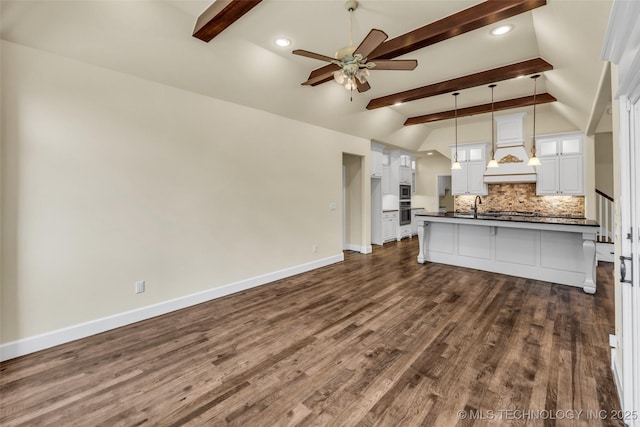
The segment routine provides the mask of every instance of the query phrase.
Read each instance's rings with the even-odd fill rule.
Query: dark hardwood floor
[[[603,263],[598,269],[598,294],[589,296],[580,289],[444,265],[416,263],[417,239],[376,247],[372,256],[346,252],[345,262],[0,364],[0,425],[54,425],[58,426],[217,425],[260,426],[288,425],[481,426],[623,426],[613,412],[620,409],[610,367],[608,335],[614,331],[612,267]]]

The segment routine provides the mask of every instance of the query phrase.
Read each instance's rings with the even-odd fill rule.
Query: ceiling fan
[[[333,75],[335,81],[350,91],[356,89],[360,92],[364,92],[370,89],[368,81],[370,69],[385,70],[414,70],[418,64],[416,60],[395,60],[381,59],[369,61],[369,55],[388,38],[387,34],[377,29],[372,29],[358,47],[354,47],[352,39],[352,18],[353,12],[358,6],[358,2],[354,0],[347,0],[344,7],[350,12],[350,45],[340,49],[335,53],[335,58],[299,49],[293,51],[292,53],[298,55],[327,62],[330,62],[329,66],[321,68],[319,73],[312,73],[307,81],[301,85],[312,85]]]

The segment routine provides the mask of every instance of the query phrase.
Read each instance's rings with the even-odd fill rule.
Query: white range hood
[[[516,114],[498,116],[494,118],[496,122],[497,134],[495,158],[499,164],[499,168],[486,168],[484,176],[484,183],[532,183],[536,182],[536,171],[534,167],[528,166],[529,156],[524,145],[524,137],[523,126],[524,118],[527,113],[518,113]]]

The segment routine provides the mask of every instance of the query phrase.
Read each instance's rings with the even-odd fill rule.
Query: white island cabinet
[[[443,213],[428,213],[424,215],[417,215],[419,244],[418,262],[422,264],[428,261],[454,265],[573,286],[580,287],[587,293],[596,293],[595,258],[595,239],[599,226],[595,221],[580,219],[556,218],[489,217]]]

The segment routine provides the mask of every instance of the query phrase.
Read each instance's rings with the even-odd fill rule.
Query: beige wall
[[[82,63],[2,41],[2,272],[1,341],[7,342],[161,302],[342,253],[342,152],[365,156],[365,165],[369,162],[369,141]],[[134,281],[146,280],[146,293],[134,295]],[[363,230],[369,226],[368,198],[363,202]],[[367,180],[363,180],[364,195],[368,194]],[[335,211],[328,209],[331,202],[338,204]]]
[[[602,191],[613,198],[614,190],[613,145],[613,132],[595,133],[595,183],[596,188]]]
[[[363,190],[364,185],[363,178],[363,157],[349,154],[343,154],[343,164],[345,168],[345,208],[346,216],[345,227],[346,243],[349,247],[361,249],[364,243],[362,220],[363,216],[363,203],[364,199]]]
[[[436,152],[433,156],[422,156],[416,158],[416,193],[412,199],[412,207],[420,208],[424,208],[428,211],[437,212],[439,205],[439,198],[437,192],[437,174],[450,175],[450,160]]]

